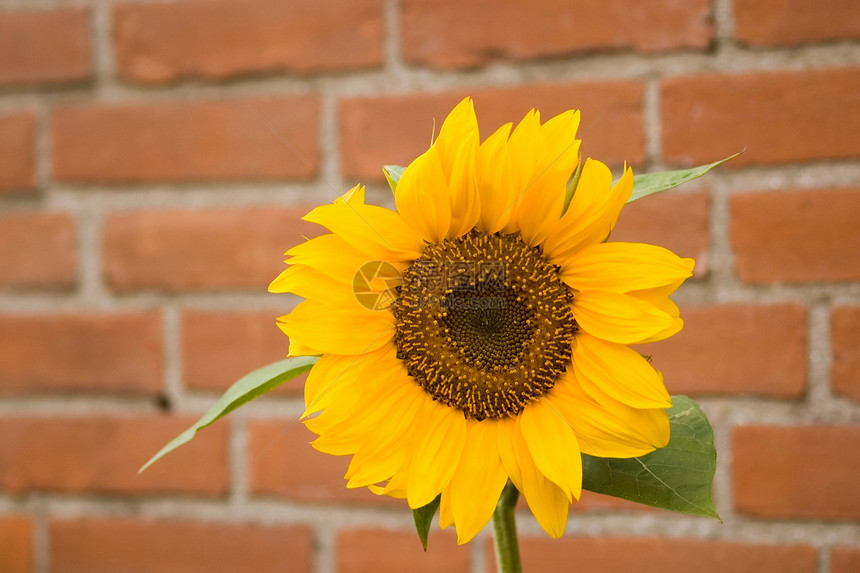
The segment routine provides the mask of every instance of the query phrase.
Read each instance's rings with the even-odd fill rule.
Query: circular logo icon
[[[388,309],[394,304],[398,296],[397,288],[402,282],[401,274],[395,266],[388,262],[376,260],[368,262],[362,265],[356,272],[353,279],[353,293],[358,303],[369,310],[379,311]]]

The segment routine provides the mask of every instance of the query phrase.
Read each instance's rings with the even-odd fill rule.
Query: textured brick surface
[[[105,276],[111,287],[118,290],[143,289],[187,290],[244,289],[265,292],[266,287],[283,269],[283,252],[302,241],[302,237],[321,233],[321,227],[299,220],[309,209],[303,208],[251,207],[204,210],[137,211],[114,214],[107,220],[104,235]]]
[[[182,345],[184,381],[189,388],[222,392],[246,373],[286,357],[288,352],[289,341],[276,325],[277,312],[220,312],[189,310],[183,313],[182,324]],[[294,394],[301,394],[305,377],[304,375],[286,383],[276,391]]]
[[[4,262],[0,266],[0,288],[9,287],[17,289],[30,288],[64,288],[73,286],[77,278],[77,246],[75,222],[69,215],[63,213],[41,212],[26,212],[22,213],[0,215],[0,260]]]
[[[111,417],[94,415],[85,418],[31,417],[0,419],[0,491],[18,494],[33,491],[55,491],[69,494],[98,493],[135,495],[176,494],[219,496],[225,494],[228,483],[227,452],[227,423],[213,425],[176,453],[161,460],[139,476],[137,470],[165,444],[191,425],[197,418],[158,416]]]
[[[806,2],[802,0],[733,0],[733,11],[735,18],[735,32],[738,39],[751,45],[763,46],[774,45],[794,45],[810,42],[833,40],[848,40],[860,38],[860,7],[852,0],[819,0],[815,2]]]
[[[114,11],[114,39],[120,74],[127,79],[144,82],[162,82],[184,77],[223,78],[240,74],[282,71],[308,73],[378,66],[382,62],[383,4],[382,0],[363,0],[344,3],[337,0],[326,0],[308,3],[273,0],[233,0],[195,1],[176,4],[119,4]]]
[[[856,548],[840,547],[835,547],[831,550],[830,561],[830,573],[853,573],[860,570],[860,549]]]
[[[313,176],[319,162],[317,137],[319,108],[317,100],[311,97],[218,101],[196,101],[114,105],[89,104],[57,107],[51,118],[54,132],[53,160],[56,178],[63,181],[117,183],[169,181],[305,179]]]
[[[798,399],[805,393],[807,382],[807,309],[797,304],[754,305],[750,304],[729,304],[716,306],[682,308],[682,317],[685,322],[684,330],[678,335],[667,340],[639,347],[642,352],[653,356],[653,365],[664,373],[666,385],[671,394],[716,395],[739,395],[746,394]]]
[[[664,155],[669,162],[683,164],[708,163],[743,150],[743,154],[725,165],[730,168],[753,164],[775,164],[822,159],[852,158],[860,155],[860,68],[753,73],[733,75],[707,75],[670,78],[661,81],[662,136]]]
[[[78,81],[88,78],[91,74],[90,33],[90,11],[83,8],[37,11],[11,11],[0,14],[0,84],[27,84]]]
[[[25,516],[15,515],[0,515],[0,570],[4,573],[30,573],[34,570],[33,523],[31,519]]]
[[[602,573],[608,571],[647,573],[686,573],[693,571],[700,573],[760,573],[764,571],[786,573],[815,573],[817,569],[815,548],[810,545],[768,545],[721,541],[708,541],[689,539],[606,537],[587,538],[581,537],[568,537],[557,541],[547,538],[522,538],[521,551],[524,570],[557,573],[568,572],[574,562],[578,573]],[[495,562],[490,544],[487,544],[487,558],[491,565]]]
[[[789,427],[749,426],[735,428],[732,442],[733,458],[732,477],[735,509],[742,513],[759,517],[834,520],[860,520],[860,493],[856,486],[855,473],[860,464],[860,426],[795,426]]]
[[[617,0],[587,0],[572,4],[559,0],[525,3],[520,0],[504,0],[490,3],[478,0],[446,0],[430,2],[407,0],[402,7],[403,51],[406,59],[413,63],[442,67],[477,66],[501,60],[520,60],[586,51],[627,49],[632,48],[645,51],[662,51],[684,48],[704,48],[709,44],[712,33],[709,18],[710,6],[708,0],[697,0],[681,3],[662,0],[644,0],[634,3]]]
[[[860,401],[860,307],[837,307],[832,310],[831,319],[831,348],[832,352],[831,373],[831,379],[833,391],[839,394],[845,395],[856,401]]]
[[[435,126],[436,133],[447,114],[464,96],[472,95],[484,139],[506,122],[518,123],[530,108],[540,109],[542,118],[547,119],[568,109],[580,109],[582,114],[579,136],[585,138],[582,148],[583,157],[595,157],[611,165],[620,165],[625,161],[636,166],[644,160],[644,137],[641,110],[644,87],[640,82],[619,81],[551,85],[547,84],[531,85],[525,88],[479,89],[444,93],[351,98],[343,100],[339,108],[341,148],[344,174],[362,180],[383,180],[382,166],[390,164],[407,165],[428,148]]]
[[[67,392],[101,392],[117,394],[146,394],[155,395],[163,391],[163,356],[162,325],[160,313],[153,311],[115,314],[91,313],[25,315],[0,315],[0,393]]]
[[[453,573],[466,573],[470,571],[470,547],[456,545],[456,536],[449,530],[441,532],[435,524],[431,529],[428,539],[428,551],[424,551],[416,534],[412,531],[388,531],[381,529],[362,529],[341,531],[336,540],[338,550],[336,566],[337,573],[397,573],[407,571],[414,573],[436,573],[441,571]]]
[[[35,130],[36,122],[34,114],[29,111],[19,111],[17,112],[0,114],[0,156],[3,160],[0,164],[0,194],[15,191],[32,190],[35,185]]]
[[[860,214],[860,188],[848,189],[787,191],[757,193],[736,195],[731,198],[731,241],[735,256],[736,271],[742,280],[750,282],[786,281],[792,282],[830,281],[839,282],[860,280],[860,235],[857,231],[856,221]]]
[[[61,519],[50,523],[50,550],[52,570],[57,573],[75,573],[85,571],[122,571],[128,573],[167,573],[171,572],[198,573],[252,571],[256,573],[311,573],[312,538],[309,528],[299,526],[211,523],[187,521],[161,521],[127,518],[91,519]]]

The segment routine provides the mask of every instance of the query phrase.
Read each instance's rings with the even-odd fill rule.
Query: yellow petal
[[[574,498],[579,499],[582,486],[582,462],[577,437],[560,413],[555,411],[547,400],[539,400],[530,404],[523,410],[520,421],[520,430],[536,466],[541,473],[562,489],[570,503]]]
[[[450,194],[450,225],[447,236],[453,238],[463,235],[473,229],[480,215],[480,202],[478,194],[475,166],[475,159],[480,139],[478,125],[472,100],[467,97],[454,108],[445,120],[441,128],[439,136],[434,144],[438,150],[440,161],[447,180]]]
[[[313,268],[331,278],[340,282],[351,283],[356,272],[363,265],[372,260],[366,255],[348,243],[340,236],[333,234],[326,234],[311,239],[300,244],[287,251],[286,255],[290,257],[287,262],[292,265],[306,265]],[[401,271],[407,266],[398,262],[393,262]]]
[[[451,223],[451,214],[450,193],[447,180],[438,150],[434,145],[429,150],[414,160],[403,173],[397,185],[395,193],[395,201],[398,212],[408,227],[413,230],[412,234],[425,241],[438,243],[447,236]]]
[[[349,192],[336,200],[334,204],[317,207],[305,216],[305,220],[322,225],[345,240],[369,258],[394,262],[413,260],[419,256],[423,250],[421,239],[409,226],[399,214],[378,206],[364,204],[364,187],[357,186]]]
[[[278,326],[290,337],[291,341],[299,342],[308,354],[336,354],[353,355],[366,353],[381,347],[392,339],[394,334],[394,315],[388,311],[372,311],[363,308],[356,303],[352,306],[325,304],[314,301],[303,301],[291,313],[278,319]],[[295,355],[295,350],[291,344],[290,352]]]
[[[511,418],[500,421],[497,428],[497,446],[501,462],[506,473],[514,485],[519,491],[523,491],[522,480],[522,474],[517,457],[514,451],[514,438],[516,419]]]
[[[569,503],[567,496],[562,489],[543,475],[536,466],[520,429],[521,424],[517,423],[513,436],[514,451],[522,472],[522,492],[534,516],[543,529],[552,537],[559,538],[563,535],[566,525]]]
[[[693,275],[694,260],[689,258],[682,259],[667,249],[657,246],[639,243],[610,242],[593,244],[585,247],[569,257],[562,266],[561,278],[570,286],[576,290],[606,290],[620,293],[673,285]]]
[[[330,303],[347,307],[354,305],[357,301],[351,284],[337,281],[314,268],[304,265],[291,265],[276,278],[269,287],[269,292],[284,293],[288,292],[309,300],[325,303]]]
[[[497,446],[498,422],[493,421],[471,422],[467,424],[467,438],[458,467],[446,491],[449,493],[451,506],[459,544],[466,543],[482,530],[492,516],[507,479],[499,455]]]
[[[635,408],[671,408],[671,399],[663,383],[662,375],[658,372],[637,352],[627,346],[603,340],[582,332],[577,335],[573,346],[572,361],[577,378],[585,391],[598,400],[596,387],[617,400]]]
[[[498,232],[506,227],[511,217],[517,202],[517,190],[512,183],[512,178],[509,154],[507,143],[512,124],[508,123],[502,126],[481,144],[476,159],[476,171],[480,201],[480,218],[477,224],[479,229],[490,234]]]
[[[658,333],[672,327],[680,319],[672,316],[650,303],[635,296],[604,291],[581,291],[574,296],[573,309],[574,318],[583,331],[608,341],[624,344],[634,344],[643,342]]]
[[[416,509],[428,504],[449,484],[459,462],[466,439],[466,423],[462,412],[432,401],[426,402],[427,408],[415,422],[415,426],[421,428],[423,435],[414,451],[408,480],[407,497],[410,508]]]
[[[439,524],[441,529],[445,529],[454,523],[454,519],[450,499],[450,486],[441,493],[439,516]]]

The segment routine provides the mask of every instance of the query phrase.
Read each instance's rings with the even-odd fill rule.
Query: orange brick
[[[409,511],[406,502],[385,496],[376,496],[366,488],[348,489],[344,478],[349,462],[350,456],[333,456],[319,452],[309,444],[316,437],[299,422],[291,420],[251,420],[248,425],[250,489],[254,494],[285,497],[299,502],[387,505]]]
[[[734,428],[732,477],[735,511],[758,517],[782,519],[860,520],[860,493],[856,486],[856,470],[860,465],[860,426],[801,426],[793,427],[748,426]]]
[[[570,571],[573,562],[577,573],[603,573],[609,571],[645,573],[687,573],[693,571],[697,573],[759,573],[763,572],[798,573],[815,573],[817,569],[816,548],[810,545],[792,544],[769,545],[710,540],[657,538],[653,537],[566,537],[559,539],[522,537],[521,552],[524,570],[549,573]],[[486,553],[490,571],[496,566],[491,542],[486,545]]]
[[[707,75],[670,78],[662,80],[662,138],[665,157],[669,162],[687,165],[708,163],[743,150],[743,154],[725,165],[730,168],[754,164],[775,164],[822,159],[856,158],[860,153],[860,106],[856,105],[855,95],[860,89],[860,68],[750,73],[741,75]]]
[[[299,220],[310,208],[246,207],[242,208],[195,210],[139,211],[113,214],[107,219],[104,235],[104,265],[106,278],[111,287],[122,291],[141,288],[176,290],[248,289],[264,293],[268,285],[283,269],[283,252],[302,241],[302,236],[318,235],[323,228]]]
[[[306,527],[237,523],[233,524],[184,521],[161,521],[130,518],[85,518],[53,521],[50,525],[50,569],[56,573],[75,573],[85,571],[122,571],[128,573],[165,573],[169,572],[198,573],[251,571],[257,573],[307,573],[311,571],[312,539],[310,530]]]
[[[831,347],[832,351],[831,376],[832,390],[837,393],[845,395],[856,401],[860,401],[860,307],[839,307],[833,309],[831,315]]]
[[[182,333],[183,372],[186,385],[194,389],[222,392],[238,379],[251,371],[286,357],[289,341],[276,325],[277,312],[215,312],[195,310],[183,312]],[[306,374],[285,383],[275,391],[301,395]]]
[[[557,0],[525,4],[517,0],[505,0],[492,3],[466,0],[445,0],[430,2],[408,0],[403,4],[401,25],[404,57],[411,63],[442,67],[479,66],[494,62],[557,56],[586,51],[633,49],[652,52],[686,48],[704,48],[711,42],[710,3],[706,0],[697,0],[680,3],[663,0],[644,0],[632,3],[621,0],[587,0],[573,4]]]
[[[29,517],[13,515],[9,516],[0,516],[0,570],[4,573],[31,573],[34,569],[33,523]]]
[[[0,194],[11,191],[32,190],[35,186],[35,115],[27,110],[8,114],[0,115],[0,156],[3,160],[0,164]],[[0,54],[2,54],[2,47],[0,47]]]
[[[276,0],[222,0],[213,2],[200,0],[175,4],[121,4],[114,9],[114,40],[120,76],[126,79],[143,82],[161,82],[184,78],[222,78],[250,73],[287,71],[301,73],[313,73],[378,66],[382,64],[383,4],[382,0],[363,0],[344,3],[337,0],[325,0],[309,3],[287,3]]]
[[[812,42],[831,40],[848,40],[860,38],[860,11],[855,0],[819,0],[813,3],[796,0],[733,0],[733,11],[735,18],[735,33],[738,40],[751,45],[767,46],[772,45],[794,45]]]
[[[163,346],[161,330],[161,317],[157,312],[140,312],[108,314],[83,313],[69,314],[10,315],[0,316],[0,346],[3,358],[0,362],[0,393],[65,392],[97,392],[155,395],[163,391]]]
[[[448,573],[467,573],[470,569],[470,546],[457,546],[456,536],[450,529],[442,533],[435,524],[431,529],[428,540],[428,551],[424,551],[417,535],[414,531],[392,531],[381,529],[362,529],[341,531],[337,538],[337,573],[399,573],[407,571],[411,573],[437,573],[441,571]]]
[[[77,277],[76,230],[74,221],[69,215],[62,213],[24,213],[0,215],[0,259],[3,263],[0,267],[0,287],[23,288],[67,288],[75,285]]]
[[[860,215],[860,189],[844,189],[781,191],[736,195],[731,198],[731,241],[735,254],[735,267],[740,278],[747,282],[770,282],[855,281],[860,279],[860,235],[857,231],[856,221]]]
[[[136,495],[193,494],[222,497],[227,491],[229,476],[227,464],[227,423],[217,423],[200,432],[193,441],[155,464],[139,476],[137,470],[163,446],[196,421],[196,417],[181,417],[157,416],[66,418],[53,417],[47,418],[7,418],[0,421],[0,489],[15,494],[33,491],[56,491],[70,494],[93,493]]]
[[[0,84],[20,84],[53,83],[84,80],[90,77],[91,71],[89,10],[80,8],[38,11],[8,12],[0,14]]]
[[[784,398],[799,398],[805,393],[807,382],[807,309],[797,304],[754,305],[750,304],[729,304],[716,306],[683,308],[681,315],[685,322],[684,330],[670,339],[640,347],[640,351],[653,357],[653,365],[664,373],[666,385],[671,394],[714,395],[748,394]]]
[[[163,181],[258,180],[311,178],[319,164],[318,138],[319,102],[313,96],[276,99],[213,101],[190,101],[144,104],[112,105],[95,104],[60,106],[54,110],[51,121],[54,130],[53,163],[57,180],[72,182],[126,183]]]
[[[709,240],[709,200],[706,192],[664,193],[644,198],[625,206],[611,237],[611,241],[642,242],[661,246],[671,250],[680,256],[696,258],[694,273],[695,278],[704,277],[707,273],[709,262],[708,258]]]
[[[344,174],[362,180],[383,180],[382,166],[389,164],[407,165],[429,146],[435,123],[436,132],[449,111],[466,95],[473,96],[483,139],[506,122],[519,122],[531,108],[540,109],[542,118],[547,119],[568,109],[582,109],[582,121],[579,133],[583,140],[583,157],[591,156],[611,165],[620,165],[625,161],[636,166],[644,161],[644,137],[642,113],[643,84],[631,81],[607,81],[573,84],[546,84],[521,87],[490,89],[486,88],[437,94],[419,94],[350,98],[342,101],[339,109],[341,149]]]
[[[831,550],[830,567],[830,573],[855,573],[860,570],[860,549],[856,548],[842,547],[835,547]]]

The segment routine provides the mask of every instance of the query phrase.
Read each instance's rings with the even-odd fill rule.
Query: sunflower
[[[539,112],[532,109],[515,128],[508,123],[481,142],[472,100],[466,97],[447,117],[434,144],[403,171],[394,191],[395,210],[365,203],[364,188],[357,186],[331,204],[315,208],[303,218],[331,231],[287,251],[289,267],[269,286],[272,292],[290,292],[306,299],[278,323],[290,340],[290,355],[320,355],[305,384],[305,425],[317,435],[312,446],[327,454],[352,456],[346,476],[348,486],[406,499],[412,509],[425,506],[441,494],[440,525],[455,525],[460,544],[472,539],[490,519],[508,479],[521,491],[538,522],[553,538],[563,535],[570,503],[581,496],[582,454],[623,459],[642,455],[668,444],[670,399],[660,373],[629,345],[665,339],[683,328],[678,308],[668,297],[692,272],[694,261],[653,245],[607,241],[633,186],[632,171],[626,167],[616,184],[607,166],[591,158],[579,165],[578,112],[567,111],[541,124]],[[370,304],[356,294],[359,282],[364,295],[377,293],[387,304]]]

